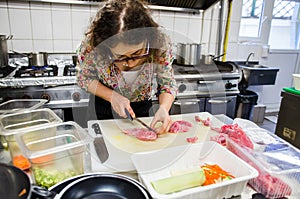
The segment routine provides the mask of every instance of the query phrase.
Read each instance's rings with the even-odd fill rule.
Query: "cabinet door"
[[[228,96],[224,97],[218,97],[206,98],[206,100],[205,111],[210,113],[214,115],[215,114],[224,114],[231,118],[234,118],[235,116],[236,102],[236,96]]]
[[[203,112],[205,108],[205,98],[192,98],[190,99],[179,99],[175,100],[170,111],[171,116],[172,115],[176,114],[191,113]]]

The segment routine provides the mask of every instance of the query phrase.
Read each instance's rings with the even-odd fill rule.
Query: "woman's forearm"
[[[111,102],[112,98],[111,100],[112,96],[113,90],[107,87],[98,81],[97,80],[93,80],[89,85],[88,88],[88,92],[90,92],[90,93],[95,95],[103,99],[109,101],[107,102]]]
[[[159,104],[160,106],[165,108],[168,112],[169,111],[173,103],[174,99],[173,95],[172,95],[168,93],[163,93],[159,95]]]

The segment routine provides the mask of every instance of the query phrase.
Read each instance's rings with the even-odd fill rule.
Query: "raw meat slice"
[[[190,122],[182,120],[180,120],[173,122],[173,123],[169,129],[169,132],[174,133],[183,132],[187,132],[192,126],[192,124]]]
[[[145,141],[151,141],[156,140],[158,136],[157,135],[156,133],[145,128],[131,128],[133,129],[128,129],[124,130],[124,133],[131,136],[135,136],[137,139]]]

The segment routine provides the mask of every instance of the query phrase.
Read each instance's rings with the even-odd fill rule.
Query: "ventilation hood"
[[[167,10],[183,12],[198,12],[198,14],[200,10],[205,10],[211,6],[215,3],[219,1],[220,0],[147,0],[151,9],[163,10]],[[73,4],[94,5],[98,5],[104,2],[103,0],[15,0],[18,1],[22,1],[43,2],[58,3],[69,4]]]
[[[149,4],[161,6],[171,7],[180,8],[185,8],[194,9],[205,10],[215,3],[219,1],[220,0],[148,0]]]

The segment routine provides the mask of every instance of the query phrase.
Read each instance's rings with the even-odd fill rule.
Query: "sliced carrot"
[[[200,167],[203,169],[206,179],[206,180],[203,185],[205,186],[206,185],[213,184],[217,182],[224,180],[222,179],[227,179],[227,177],[233,178],[235,177],[228,172],[224,170],[218,165],[215,164],[213,165],[206,164]]]
[[[22,155],[18,155],[18,156],[13,157],[13,165],[23,170],[29,169],[31,166],[31,165],[28,159],[26,158]]]

